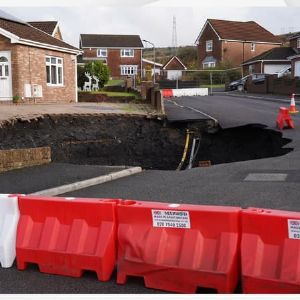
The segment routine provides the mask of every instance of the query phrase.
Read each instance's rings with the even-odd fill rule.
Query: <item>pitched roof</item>
[[[300,36],[300,32],[297,32],[295,33],[291,36],[289,37],[290,41],[292,39],[299,38]]]
[[[213,19],[208,19],[205,26],[209,23],[220,38],[224,40],[231,40],[252,42],[256,42],[275,43],[281,44],[281,40],[277,37],[254,21],[240,22],[242,21],[233,21]],[[197,39],[198,40],[200,38],[201,32]]]
[[[51,35],[53,35],[55,29],[58,23],[57,21],[32,21],[27,23],[33,26],[33,27],[38,28],[38,29]]]
[[[27,23],[23,23],[11,20],[3,19],[5,18],[0,18],[0,33],[10,38],[12,35],[15,40],[16,38],[16,43],[30,44],[33,46],[52,49],[53,47],[59,51],[66,52],[78,53],[79,49],[53,37],[50,35],[34,27]]]
[[[81,47],[84,48],[94,47],[117,48],[122,48],[126,47],[133,48],[143,48],[143,44],[139,35],[119,35],[97,34],[82,34],[80,35]]]
[[[255,57],[244,62],[243,65],[246,64],[250,64],[257,61],[268,60],[281,61],[288,60],[288,57],[293,55],[297,54],[297,52],[294,48],[290,47],[276,47],[261,54]]]
[[[175,63],[176,63],[176,62],[180,64],[183,68],[182,70],[186,70],[187,68],[180,59],[176,56],[172,56],[164,65],[163,68],[165,71],[167,67],[174,59]]]
[[[144,58],[142,58],[142,62],[147,63],[151,65],[154,65],[159,67],[163,67],[163,64],[161,64],[157,62],[152,61]]]

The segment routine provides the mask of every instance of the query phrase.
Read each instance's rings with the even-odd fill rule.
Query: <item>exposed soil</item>
[[[17,120],[13,123],[8,123],[0,129],[0,149],[11,149],[50,146],[52,150],[52,161],[61,162],[81,164],[122,165],[141,166],[146,169],[175,170],[181,160],[185,142],[186,130],[186,125],[167,124],[164,120],[150,119],[143,116],[102,114],[104,115],[47,115],[31,121],[32,122]],[[196,136],[201,136],[201,144],[193,165],[198,166],[199,161],[208,160],[215,164],[255,159],[283,155],[293,149],[283,147],[291,141],[283,138],[280,132],[268,129],[260,125],[251,125],[223,130],[219,128],[215,133],[208,133],[208,128],[199,123]],[[188,153],[187,162],[189,157]]]
[[[46,146],[50,146],[52,151],[52,160],[56,162],[65,162],[81,164],[126,165],[134,166],[137,165],[147,169],[175,169],[181,158],[184,141],[185,130],[173,127],[164,127],[164,122],[154,119],[148,119],[144,116],[122,115],[110,115],[97,116],[93,115],[61,115],[45,116],[29,123],[19,120],[12,124],[10,123],[0,129],[0,149],[24,148]]]

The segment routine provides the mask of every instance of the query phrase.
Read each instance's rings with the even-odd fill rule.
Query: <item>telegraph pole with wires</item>
[[[172,49],[173,55],[177,55],[177,33],[176,22],[176,18],[177,17],[173,16],[173,25],[172,40]]]

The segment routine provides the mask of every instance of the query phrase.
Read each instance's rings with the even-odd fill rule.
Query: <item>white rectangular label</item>
[[[152,209],[152,210],[153,227],[157,227],[178,228],[187,229],[191,228],[189,212],[187,211],[181,211],[161,210],[156,210]]]
[[[300,220],[293,220],[289,219],[288,222],[288,230],[289,238],[292,239],[300,239]]]

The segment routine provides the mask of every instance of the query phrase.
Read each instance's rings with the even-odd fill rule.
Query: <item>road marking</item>
[[[285,181],[287,178],[288,174],[284,173],[250,173],[245,177],[244,181],[268,181]]]
[[[169,100],[175,105],[182,108],[187,108],[203,115],[211,119],[217,124],[218,124],[218,120],[211,116],[199,110],[192,107],[186,106],[181,105],[179,104],[174,100]]]

